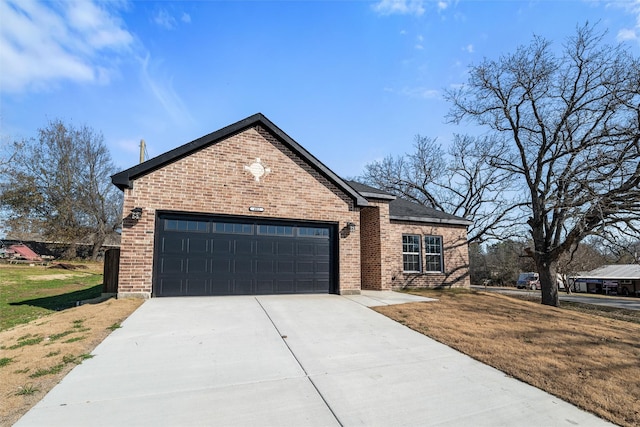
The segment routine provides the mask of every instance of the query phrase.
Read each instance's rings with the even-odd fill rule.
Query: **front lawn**
[[[54,312],[75,306],[77,301],[98,297],[102,291],[102,263],[83,263],[84,268],[73,270],[57,269],[39,266],[0,264],[0,331],[28,322]]]

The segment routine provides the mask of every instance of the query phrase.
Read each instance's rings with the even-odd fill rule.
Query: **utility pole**
[[[143,163],[145,160],[145,148],[146,150],[145,144],[146,146],[144,139],[141,139],[140,142],[140,148],[139,163]]]

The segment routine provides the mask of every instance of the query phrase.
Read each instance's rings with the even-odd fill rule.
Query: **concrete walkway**
[[[349,297],[327,295],[182,298],[158,298],[147,301],[101,344],[94,351],[95,356],[77,367],[39,403],[18,422],[16,426],[304,426],[358,425],[375,426],[592,426],[607,425],[602,420],[548,394],[506,376],[500,372],[411,330],[367,308],[364,304],[384,304],[407,297],[399,295],[366,295]]]

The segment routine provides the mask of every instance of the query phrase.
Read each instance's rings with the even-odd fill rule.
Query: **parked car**
[[[540,288],[539,276],[538,273],[532,272],[525,272],[519,274],[518,280],[515,286],[519,289],[524,289],[539,290]]]

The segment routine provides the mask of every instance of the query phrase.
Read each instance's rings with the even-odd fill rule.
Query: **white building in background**
[[[640,296],[640,264],[622,264],[620,265],[607,265],[588,272],[583,272],[571,277],[570,280],[573,284],[573,289],[578,292],[613,294],[629,296]]]

